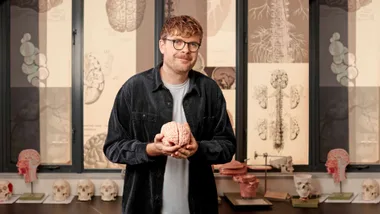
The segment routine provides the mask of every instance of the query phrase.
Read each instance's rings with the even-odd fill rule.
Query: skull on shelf
[[[367,200],[367,201],[376,199],[379,195],[379,185],[377,181],[373,179],[367,179],[362,182],[362,194],[363,200]]]
[[[312,175],[310,174],[295,174],[294,177],[294,182],[296,189],[296,191],[300,197],[300,199],[307,199],[312,192],[313,188],[311,184],[311,179]]]
[[[118,186],[115,181],[108,179],[106,179],[101,185],[100,189],[101,195],[101,200],[106,201],[114,201],[118,195]]]
[[[282,157],[278,159],[272,160],[269,161],[269,164],[273,167],[279,169],[281,169],[281,173],[292,173],[294,171],[292,159],[292,156],[288,156],[286,157]]]
[[[0,180],[0,201],[5,201],[10,200],[10,199],[12,196],[13,191],[13,187],[12,183],[8,182],[10,181],[4,180]]]
[[[70,185],[68,181],[61,179],[57,179],[53,184],[53,200],[56,201],[65,201],[71,194],[71,189]]]
[[[78,181],[77,188],[78,200],[81,201],[90,201],[94,195],[95,191],[95,187],[93,182],[91,180],[87,179],[83,179]]]

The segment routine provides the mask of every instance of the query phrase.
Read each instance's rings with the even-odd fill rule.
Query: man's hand
[[[198,148],[198,144],[196,140],[192,134],[192,133],[188,124],[186,124],[188,129],[190,130],[190,140],[189,144],[185,145],[185,146],[180,148],[179,150],[175,152],[173,157],[178,158],[187,158],[191,156],[196,152]]]
[[[162,138],[165,136],[161,133],[156,135],[153,143],[149,143],[146,148],[147,154],[150,156],[155,156],[162,155],[173,156],[174,154],[180,147],[179,145],[175,145],[173,144],[169,146],[164,145],[162,141]]]

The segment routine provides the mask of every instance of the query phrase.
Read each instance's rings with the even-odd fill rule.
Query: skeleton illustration
[[[11,0],[10,2],[12,6],[17,6],[21,8],[29,8],[35,11],[40,13],[44,13],[47,12],[53,8],[59,6],[61,3],[62,5],[63,0]]]
[[[37,168],[40,164],[40,156],[38,152],[36,150],[32,149],[27,149],[23,150],[19,153],[17,165],[19,174],[20,174],[24,175],[24,179],[26,183],[30,183],[36,180],[37,180]]]
[[[330,151],[329,152],[327,156],[327,161],[325,165],[327,168],[328,173],[333,175],[334,183],[338,183],[345,180],[346,178],[346,167],[349,163],[350,162],[348,153],[343,149],[337,148],[339,149],[334,149]]]
[[[371,3],[373,1],[371,0],[325,0],[326,4],[331,7],[338,7],[346,11],[351,12],[355,12],[359,10],[360,8],[365,6]]]
[[[258,7],[251,8],[249,9],[250,17],[254,19],[261,19],[263,16],[270,17],[270,28],[265,28],[261,26],[250,36],[249,52],[252,52],[253,62],[280,63],[302,62],[307,60],[307,45],[304,39],[304,35],[295,33],[295,26],[289,20],[290,15],[292,15],[289,6],[289,0],[265,0],[264,4]],[[304,19],[308,19],[308,8],[306,8],[302,5],[303,0],[298,0],[299,8],[292,13],[296,15],[302,15]],[[293,0],[291,4],[293,4],[297,1]]]
[[[357,77],[359,72],[356,66],[356,58],[354,54],[349,52],[347,47],[344,46],[340,40],[340,33],[335,32],[330,39],[331,45],[330,43],[329,50],[330,54],[333,56],[333,61],[331,65],[331,69],[333,73],[337,75],[336,79],[341,85],[346,86],[354,86],[354,81]]]
[[[141,24],[144,16],[146,5],[146,0],[107,0],[106,5],[106,11],[108,18],[109,23],[112,28],[116,31],[121,32],[126,32],[124,31],[130,32],[136,30]]]
[[[101,200],[106,201],[114,201],[118,195],[118,186],[115,181],[108,179],[106,179],[101,185],[100,189],[101,195]]]
[[[83,179],[85,180],[79,180],[77,185],[77,189],[78,199],[80,201],[88,201],[92,200],[93,195],[94,197],[95,192],[95,188],[94,184],[91,180],[87,179]]]
[[[56,201],[65,201],[69,196],[70,198],[71,192],[71,188],[69,182],[63,179],[57,179],[53,184],[53,191],[52,189],[53,195],[53,200]]]
[[[294,182],[296,190],[296,191],[300,197],[301,200],[307,200],[310,194],[312,194],[313,190],[313,188],[311,184],[311,179],[312,175],[310,174],[295,174],[294,177]]]
[[[362,182],[362,199],[367,201],[374,200],[379,196],[379,184],[376,180],[372,179],[367,179]]]
[[[275,160],[270,160],[269,163],[272,167],[279,169],[281,169],[281,173],[290,173],[294,171],[293,164],[292,160],[293,160],[291,156],[286,156],[288,157],[282,157]]]
[[[0,180],[0,202],[10,200],[13,194],[13,184],[6,180]]]
[[[102,69],[98,60],[91,54],[86,54],[84,58],[84,103],[87,104],[92,104],[96,102],[100,97],[104,89],[104,74],[102,73]]]
[[[287,130],[285,123],[285,115],[283,106],[284,104],[284,97],[290,98],[290,109],[295,109],[299,105],[302,91],[302,87],[298,86],[291,86],[290,95],[286,94],[285,89],[288,85],[288,74],[283,70],[277,69],[272,72],[270,81],[271,85],[275,91],[272,95],[268,96],[268,90],[267,86],[261,85],[253,89],[255,90],[254,95],[258,102],[261,108],[266,109],[268,108],[268,99],[274,97],[276,102],[275,111],[275,120],[269,122],[265,119],[259,118],[256,129],[257,129],[259,135],[262,140],[267,140],[267,133],[269,129],[270,135],[274,142],[274,148],[279,151],[283,149],[284,145],[285,137],[284,135],[288,130],[290,140],[295,140],[298,136],[300,132],[300,128],[298,123],[295,117],[289,116],[289,129]]]
[[[46,87],[46,81],[49,76],[49,71],[47,67],[47,57],[37,49],[31,41],[30,43],[31,37],[30,33],[26,33],[21,40],[20,53],[24,58],[24,62],[22,65],[22,70],[25,75],[27,75],[27,79],[29,83],[36,87]]]

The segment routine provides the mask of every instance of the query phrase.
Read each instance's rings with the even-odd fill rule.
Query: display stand
[[[266,198],[270,200],[274,200],[277,201],[277,200],[282,201],[286,201],[290,199],[291,198],[289,194],[290,193],[285,192],[269,191],[267,191],[267,168],[268,164],[267,159],[269,157],[285,157],[283,156],[268,155],[268,153],[264,153],[261,155],[259,155],[255,150],[254,155],[254,157],[255,159],[260,156],[260,157],[264,157],[265,164],[264,175],[264,198]]]

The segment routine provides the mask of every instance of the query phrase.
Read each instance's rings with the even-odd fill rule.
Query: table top
[[[9,214],[40,214],[44,213],[55,214],[113,214],[121,213],[121,196],[116,201],[110,202],[105,202],[100,199],[100,197],[94,197],[92,201],[86,202],[81,202],[76,199],[76,196],[70,204],[23,204],[19,203],[7,204],[0,204],[0,213]],[[280,202],[274,201],[270,209],[252,210],[252,208],[238,209],[234,208],[223,196],[222,201],[219,207],[219,214],[248,214],[252,213],[259,214],[263,213],[267,214],[276,213],[287,213],[306,214],[320,213],[327,214],[329,213],[338,214],[342,213],[347,214],[353,214],[364,213],[369,214],[374,213],[378,213],[380,209],[380,204],[346,204],[324,203],[319,204],[319,208],[293,208],[289,202]]]

